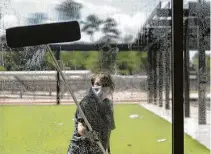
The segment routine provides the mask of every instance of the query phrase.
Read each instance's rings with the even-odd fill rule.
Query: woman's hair
[[[114,91],[115,85],[113,81],[112,82],[112,78],[110,74],[106,72],[101,72],[94,74],[91,79],[91,83],[93,87],[96,81],[99,81],[99,84],[103,87],[110,87],[112,91]]]

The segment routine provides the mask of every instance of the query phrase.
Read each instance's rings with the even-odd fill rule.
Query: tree
[[[18,55],[17,53],[10,51],[6,52],[5,51],[4,58],[4,68],[5,66],[6,70],[11,71],[18,71],[19,69],[18,58],[17,54]]]
[[[4,67],[9,71],[14,71],[31,70],[37,70],[37,69],[41,70],[46,67],[44,61],[44,56],[40,58],[38,57],[40,56],[38,52],[41,48],[38,46],[34,46],[32,47],[18,48],[14,48],[13,51],[6,51],[4,55]]]
[[[44,56],[44,60],[45,68],[44,66],[45,70],[55,70],[56,66],[49,52],[46,52]]]
[[[95,32],[100,30],[100,25],[102,24],[102,20],[99,19],[96,15],[92,14],[92,15],[87,16],[86,20],[82,29],[82,31],[88,34],[89,36],[90,34],[90,38],[91,42],[94,42],[94,34]]]
[[[115,71],[116,65],[115,67],[116,63],[116,58],[119,51],[120,50],[116,47],[112,47],[110,44],[106,44],[100,48],[100,54],[99,59],[100,69],[103,70],[109,71],[111,73],[115,72],[116,70]]]
[[[86,67],[84,66],[85,60],[85,53],[80,51],[75,51],[69,52],[71,51],[67,52],[69,51],[66,52],[65,51],[61,52],[61,58],[65,67],[66,67],[76,70],[84,69]]]
[[[99,70],[99,65],[100,67],[99,62],[99,56],[100,56],[98,51],[90,51],[89,50],[88,55],[86,58],[84,65],[85,65],[85,69],[90,70],[95,73],[96,72]]]
[[[66,0],[60,4],[56,7],[56,10],[59,14],[59,19],[66,20],[75,20],[80,19],[81,16],[80,11],[82,9],[82,5],[81,4],[76,2],[72,0]]]
[[[46,63],[47,64],[45,60],[45,51],[46,53],[45,49],[41,48],[34,47],[34,53],[32,57],[28,59],[25,65],[25,68],[28,70],[42,70],[47,68],[47,67]],[[33,49],[32,47],[31,49]]]
[[[115,70],[116,66],[116,60],[117,54],[119,50],[118,48],[114,47],[112,47],[112,44],[116,43],[116,42],[119,37],[120,33],[118,29],[117,28],[117,23],[115,20],[115,19],[109,17],[104,21],[103,22],[103,26],[102,31],[104,34],[104,35],[98,42],[99,44],[103,43],[103,45],[100,49],[100,69],[110,71],[108,72],[112,72],[110,73],[117,71]]]
[[[120,74],[125,75],[132,75],[139,71],[140,71],[141,62],[140,59],[141,54],[136,51],[121,51],[117,56],[117,64]]]
[[[103,31],[104,35],[101,39],[102,42],[110,42],[114,41],[119,38],[120,32],[117,28],[117,21],[116,23],[115,19],[108,17],[110,18],[107,18],[104,22],[103,21],[104,25],[102,29],[102,33]]]
[[[46,13],[40,12],[36,12],[38,13],[34,13],[30,14],[28,18],[27,19],[27,23],[30,24],[40,24],[44,23],[44,20],[45,22],[48,18],[48,15]]]

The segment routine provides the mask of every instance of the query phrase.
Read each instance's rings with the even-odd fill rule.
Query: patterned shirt
[[[109,142],[111,130],[115,129],[115,125],[113,113],[113,103],[108,99],[104,99],[103,101],[99,101],[99,100],[91,89],[90,89],[87,95],[81,100],[80,105],[80,106],[84,113],[93,130],[99,133],[99,138],[102,144],[105,149],[109,149]],[[103,154],[101,150],[97,144],[91,142],[87,139],[86,138],[82,138],[78,133],[77,127],[79,122],[83,123],[85,125],[84,121],[79,112],[77,108],[75,115],[75,128],[68,150],[69,154]]]

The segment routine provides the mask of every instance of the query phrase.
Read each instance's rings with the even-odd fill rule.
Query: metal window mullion
[[[184,154],[184,122],[183,101],[183,0],[172,0],[172,52],[172,73],[173,71],[172,78],[172,85],[173,83],[172,90],[172,153],[175,154]]]

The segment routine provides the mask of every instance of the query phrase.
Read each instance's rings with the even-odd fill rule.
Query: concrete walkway
[[[210,122],[211,111],[209,110],[206,111],[207,119],[207,124],[205,125],[199,125],[198,122],[198,107],[195,107],[191,106],[190,111],[190,118],[185,118],[184,121],[184,129],[185,133],[189,135],[194,139],[198,141],[205,146],[210,149],[211,149],[210,140],[211,136],[210,132],[211,128],[211,120]],[[140,103],[140,105],[150,111],[159,116],[172,123],[172,115],[171,110],[166,110],[163,106],[162,108],[152,104],[142,103]]]

